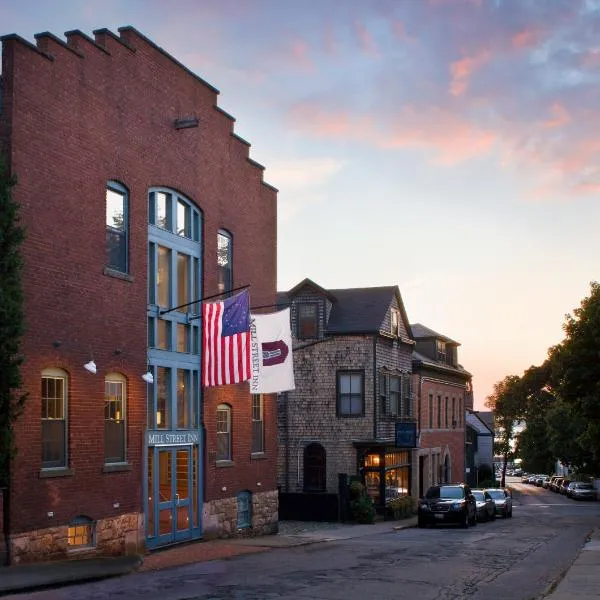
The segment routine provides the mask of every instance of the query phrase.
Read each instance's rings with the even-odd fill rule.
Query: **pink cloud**
[[[292,65],[302,69],[310,71],[314,70],[314,65],[309,56],[309,47],[307,43],[300,39],[297,38],[291,41],[290,50],[288,55],[291,60]]]
[[[366,28],[360,21],[356,20],[354,24],[355,30],[356,35],[360,46],[364,53],[370,56],[379,56],[379,51],[375,43],[371,34]]]
[[[480,68],[489,60],[490,56],[489,52],[485,50],[474,56],[467,56],[450,64],[451,79],[450,88],[450,93],[454,96],[459,96],[464,94],[468,87],[469,81],[473,73]]]
[[[550,108],[550,111],[552,115],[552,118],[544,122],[543,125],[544,127],[549,128],[561,127],[571,122],[572,119],[570,114],[565,107],[558,103],[554,103]]]
[[[513,48],[518,49],[522,49],[530,47],[536,44],[539,38],[539,32],[535,30],[531,29],[525,29],[518,32],[512,36],[511,43]]]
[[[381,127],[371,115],[355,115],[348,112],[329,112],[314,104],[303,104],[295,107],[290,115],[294,124],[305,132],[320,138],[350,140],[368,144],[383,149],[418,148],[434,152],[434,162],[449,165],[487,154],[492,150],[498,136],[494,133],[477,127],[470,122],[446,110],[435,107],[420,109],[406,107],[390,122]]]

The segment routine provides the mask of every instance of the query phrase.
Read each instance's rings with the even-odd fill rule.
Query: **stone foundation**
[[[251,528],[237,529],[237,501],[236,497],[206,502],[203,507],[203,536],[205,540],[216,538],[247,537],[274,534],[278,532],[278,493],[277,490],[252,494],[252,523]]]
[[[68,547],[68,525],[61,526],[11,535],[12,559],[13,564],[58,560],[87,558],[95,556],[105,556],[144,553],[144,514],[132,513],[110,518],[98,520],[95,524],[95,545],[88,547]]]

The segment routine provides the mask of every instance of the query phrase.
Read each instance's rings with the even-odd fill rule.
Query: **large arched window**
[[[67,416],[68,412],[67,401],[68,378],[66,372],[60,369],[52,368],[42,370],[41,379],[41,422],[42,444],[42,469],[67,467]]]
[[[450,455],[448,454],[447,453],[444,459],[443,472],[443,482],[447,483],[451,481],[451,464]]]
[[[325,451],[322,445],[318,443],[311,443],[304,449],[304,491],[309,492],[324,492],[326,489],[326,456]]]
[[[232,461],[231,417],[231,406],[225,404],[221,404],[217,406],[216,423],[216,461]]]

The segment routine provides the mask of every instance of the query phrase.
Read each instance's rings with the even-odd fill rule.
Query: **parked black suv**
[[[420,498],[418,509],[418,526],[422,528],[428,524],[445,523],[456,523],[466,528],[470,525],[476,525],[476,502],[469,486],[462,483],[442,484],[430,487],[427,491],[424,498]]]

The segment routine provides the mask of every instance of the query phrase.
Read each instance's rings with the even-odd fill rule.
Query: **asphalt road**
[[[422,529],[414,528],[351,539],[277,550],[157,572],[139,573],[116,579],[18,596],[43,600],[102,600],[106,599],[181,600],[384,600],[390,599],[431,600],[467,599],[471,600],[528,600],[541,597],[570,565],[584,543],[586,536],[599,521],[600,502],[577,502],[543,489],[521,484],[512,478],[516,491],[512,519],[499,519],[464,530],[451,526]]]

